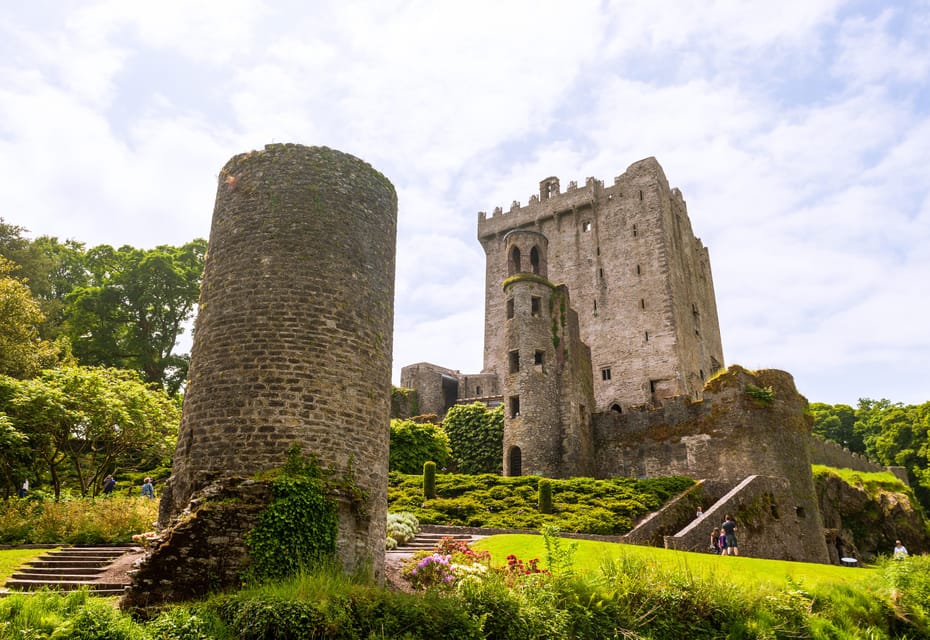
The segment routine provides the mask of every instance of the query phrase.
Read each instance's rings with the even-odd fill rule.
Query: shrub
[[[436,494],[436,465],[434,461],[429,461],[423,464],[423,494],[425,498],[430,499],[435,498]]]
[[[133,535],[151,530],[157,517],[158,505],[157,501],[139,497],[114,496],[106,498],[68,498],[58,501],[35,494],[27,500],[12,499],[0,502],[0,544],[107,544],[131,541]]]
[[[552,496],[552,487],[550,482],[544,478],[539,481],[538,490],[539,493],[538,502],[539,511],[544,514],[551,514],[553,509]]]
[[[387,513],[387,533],[389,549],[393,549],[400,544],[405,544],[413,539],[419,531],[419,522],[413,514],[405,512],[400,513]]]
[[[439,426],[431,423],[418,423],[411,420],[392,420],[390,426],[389,470],[405,473],[419,473],[426,461],[434,461],[441,469],[447,465],[450,454],[450,448],[448,436]]]
[[[447,412],[441,425],[448,436],[452,451],[452,465],[458,472],[465,474],[502,474],[503,428],[503,406],[489,410],[484,404],[476,402],[470,405],[454,405]]]

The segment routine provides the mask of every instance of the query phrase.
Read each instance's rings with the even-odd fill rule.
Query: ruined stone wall
[[[328,148],[276,144],[231,158],[220,174],[192,352],[190,371],[173,471],[162,497],[160,520],[164,523],[185,508],[191,495],[217,477],[251,474],[283,465],[289,445],[296,443],[319,458],[322,467],[352,473],[358,486],[367,493],[370,518],[349,535],[340,530],[340,558],[349,569],[371,561],[377,576],[383,571],[387,477],[397,195],[387,179],[360,159]]]
[[[792,525],[804,530],[806,538],[822,541],[822,525],[814,490],[810,454],[811,421],[806,411],[807,401],[797,392],[790,374],[773,370],[751,372],[732,365],[728,371],[710,381],[704,388],[704,401],[692,402],[685,398],[673,399],[659,409],[595,415],[594,434],[597,475],[601,477],[617,476],[648,477],[675,475],[738,482],[751,474],[787,479],[790,493],[779,499],[790,506]],[[749,392],[751,388],[772,390],[772,402],[762,402]],[[826,555],[825,547],[809,550],[810,557]]]
[[[440,417],[444,415],[449,404],[443,389],[443,378],[456,380],[456,387],[459,374],[457,371],[429,363],[423,362],[403,367],[401,371],[401,386],[417,390],[420,414],[434,414]]]
[[[817,436],[812,436],[810,444],[811,450],[811,459],[813,464],[819,464],[836,468],[845,468],[867,472],[878,472],[886,469],[882,465],[875,463],[860,455],[852,452],[835,442],[823,439]]]
[[[525,207],[515,201],[509,212],[495,211],[493,216],[479,213],[478,236],[487,256],[484,370],[502,375],[506,371],[503,318],[505,301],[499,285],[507,275],[504,236],[515,228],[539,231],[549,239],[548,268],[550,281],[567,284],[578,312],[581,338],[591,349],[596,407],[603,410],[617,404],[619,408],[656,402],[671,396],[699,397],[704,375],[706,379],[723,360],[708,253],[693,235],[681,194],[670,190],[661,168],[652,157],[634,164],[609,187],[590,177],[582,188],[572,183],[564,193],[553,177],[542,182],[539,196],[534,195]]]

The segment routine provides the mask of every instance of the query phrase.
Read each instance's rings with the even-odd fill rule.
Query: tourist
[[[27,478],[23,483],[23,484],[19,492],[19,497],[21,498],[25,498],[28,493],[29,489],[29,482]]]
[[[726,536],[725,532],[721,529],[716,529],[719,531],[718,538],[718,545],[719,555],[726,555]]]
[[[739,555],[736,534],[737,525],[730,514],[726,514],[725,519],[721,527],[725,536],[726,547],[725,554],[737,556]]]
[[[107,475],[104,480],[103,489],[103,494],[108,495],[112,494],[116,486],[116,482],[115,478],[111,475]]]
[[[701,506],[698,506],[696,511],[695,518],[698,519],[702,517],[703,516],[703,512]]]
[[[720,529],[716,527],[712,531],[710,543],[710,551],[717,555],[721,554],[720,553]]]
[[[144,483],[141,488],[141,495],[150,499],[154,499],[154,490],[151,477],[147,477],[144,479]]]
[[[896,540],[895,545],[893,552],[893,556],[895,560],[902,560],[908,557],[908,551],[903,545],[900,540]]]

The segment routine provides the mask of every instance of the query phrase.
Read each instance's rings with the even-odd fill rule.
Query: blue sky
[[[510,2],[263,2],[243,0],[149,3],[34,0],[0,16],[0,217],[31,231],[96,244],[179,244],[208,234],[218,171],[230,156],[275,141],[327,146],[360,156],[389,177],[399,193],[399,223],[394,342],[395,382],[401,365],[428,360],[470,373],[481,370],[484,255],[475,238],[477,213],[528,199],[546,175],[582,182],[590,175],[608,182],[642,157],[655,156],[684,195],[695,232],[710,249],[726,361],[792,372],[800,391],[813,401],[854,403],[862,396],[917,404],[930,398],[930,2],[739,1]]]

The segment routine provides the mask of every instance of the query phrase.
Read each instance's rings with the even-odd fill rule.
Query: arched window
[[[510,258],[508,262],[508,275],[514,275],[521,272],[521,253],[518,247],[514,246],[510,253]]]
[[[509,476],[518,476],[522,475],[522,457],[520,448],[516,446],[512,446],[508,454],[509,458]]]
[[[613,403],[615,404],[611,405],[610,410],[616,413],[621,414],[622,412],[622,408],[619,403]]]
[[[530,260],[532,268],[532,273],[538,275],[539,273],[539,252],[537,247],[533,246],[530,253]]]

